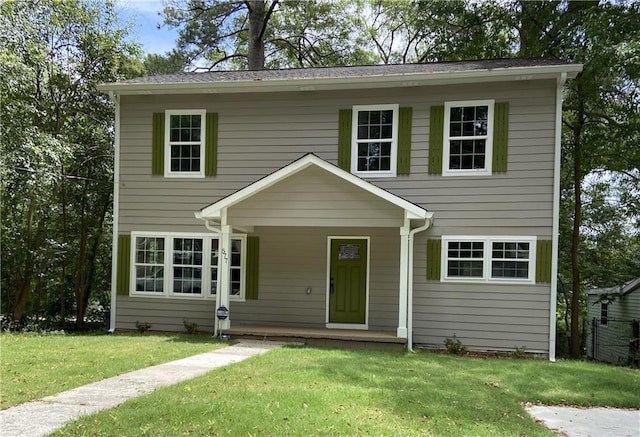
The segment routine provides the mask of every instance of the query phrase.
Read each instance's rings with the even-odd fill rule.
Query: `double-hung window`
[[[397,163],[398,121],[399,105],[377,105],[353,106],[353,118],[351,164],[352,173],[369,177],[395,176]]]
[[[532,283],[535,279],[535,265],[536,239],[532,237],[487,237],[465,236],[442,236],[442,269],[444,281],[467,282],[483,281],[488,282],[519,282]]]
[[[608,308],[609,304],[606,302],[601,302],[600,305],[600,325],[603,326],[607,326],[608,324]]]
[[[205,110],[167,110],[165,114],[165,176],[188,177],[204,177],[205,133]]]
[[[245,251],[246,237],[240,235],[232,237],[230,255],[220,254],[219,238],[205,235],[181,233],[172,234],[160,233],[142,233],[132,232],[133,249],[132,278],[134,295],[201,298],[215,298],[219,285],[220,260],[223,255],[230,260],[229,294],[231,299],[244,300],[244,286]]]
[[[480,101],[446,102],[444,116],[443,171],[442,175],[490,175],[492,170],[493,134],[494,100],[482,100]]]
[[[148,293],[163,293],[165,280],[165,240],[163,237],[145,236],[135,238],[134,252],[135,268],[135,284],[133,289],[137,292]]]

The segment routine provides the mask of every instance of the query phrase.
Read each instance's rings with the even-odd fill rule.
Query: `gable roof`
[[[592,289],[587,291],[587,295],[596,295],[614,293],[618,293],[622,296],[625,296],[635,291],[640,290],[640,277],[629,281],[621,285],[605,288]]]
[[[294,69],[253,70],[192,72],[142,77],[99,85],[98,89],[102,91],[111,91],[120,94],[222,93],[243,92],[306,91],[340,89],[377,88],[430,85],[508,80],[553,79],[564,73],[570,78],[575,77],[582,69],[582,64],[572,64],[557,60],[537,58],[515,58],[411,64],[325,67]]]
[[[220,220],[224,210],[237,204],[291,176],[311,166],[315,166],[337,177],[398,207],[404,210],[408,219],[420,219],[431,218],[434,214],[421,207],[370,183],[320,158],[316,154],[309,153],[294,161],[282,168],[272,173],[220,200],[196,212],[194,217],[204,220]]]

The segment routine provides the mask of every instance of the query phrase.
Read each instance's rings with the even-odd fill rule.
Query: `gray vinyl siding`
[[[548,284],[529,285],[484,283],[446,283],[426,280],[426,254],[423,249],[426,245],[426,235],[422,234],[415,242],[414,275],[414,310],[413,329],[416,343],[433,348],[444,348],[444,339],[456,336],[467,348],[481,350],[511,350],[524,347],[527,352],[548,353],[549,330],[550,288]]]
[[[306,226],[324,226],[322,225],[360,227],[365,226],[388,227],[399,227],[403,225],[403,210],[358,187],[346,185],[343,179],[312,166],[258,193],[236,206],[229,208],[227,217],[229,222],[241,226],[298,226],[302,223]]]
[[[258,300],[230,301],[230,318],[233,323],[282,325],[313,327],[324,327],[326,322],[327,264],[328,237],[370,237],[370,252],[369,329],[395,331],[398,321],[399,249],[399,232],[397,228],[351,228],[257,227],[253,235],[260,237],[260,288]],[[134,297],[118,296],[117,325],[121,329],[135,329],[135,321],[152,323],[152,330],[180,331],[184,329],[183,320],[198,323],[199,329],[212,330],[215,302],[201,299],[182,299],[159,297]],[[310,286],[311,294],[305,292]]]
[[[426,281],[424,272],[426,237],[436,238],[442,235],[517,235],[551,239],[554,150],[555,81],[523,81],[485,84],[323,92],[149,96],[122,96],[121,113],[120,232],[144,231],[204,232],[204,226],[192,213],[223,198],[294,161],[309,152],[337,164],[338,112],[356,105],[393,103],[413,108],[411,162],[410,176],[368,179],[374,184],[435,213],[434,226],[416,239],[414,282],[414,343],[441,346],[445,338],[456,334],[467,346],[480,349],[511,349],[524,346],[530,351],[548,351],[550,291],[549,284],[513,286],[480,284],[474,285]],[[509,103],[509,129],[508,172],[480,177],[456,177],[428,174],[430,107],[452,101],[485,99]],[[219,114],[217,176],[200,179],[170,179],[151,175],[151,114],[168,109],[205,109]],[[258,323],[324,324],[324,310],[317,305],[326,283],[322,274],[303,276],[295,269],[285,270],[291,262],[304,271],[307,265],[280,250],[261,260],[260,300],[231,304],[238,317]],[[264,245],[276,247],[288,240],[273,237],[283,229],[271,225],[323,226],[336,224],[332,219],[340,216],[340,224],[353,226],[348,234],[361,231],[357,226],[396,226],[398,211],[359,192],[344,193],[349,200],[361,196],[381,218],[377,223],[371,214],[360,217],[357,209],[348,211],[338,202],[323,201],[321,210],[312,212],[304,196],[293,196],[295,184],[291,183],[266,192],[228,212],[240,222],[247,223],[271,200],[286,213],[262,220],[260,254],[266,254]],[[395,293],[371,293],[372,305],[372,327],[397,328],[397,277],[385,280],[384,287],[395,287]],[[326,267],[326,241],[316,235],[314,227],[299,231],[311,236],[300,244],[316,257],[309,261]],[[155,301],[118,297],[118,308],[141,301],[153,306]],[[192,310],[194,303],[176,302],[176,313]],[[308,285],[315,291],[309,296],[302,294]],[[397,226],[385,230],[397,234]],[[291,279],[292,285],[281,283]]]
[[[621,365],[628,365],[629,353],[629,343],[632,339],[632,321],[640,319],[640,290],[636,290],[624,296],[622,300],[618,299],[608,304],[608,322],[606,326],[600,325],[600,312],[601,306],[598,300],[598,295],[588,295],[587,304],[588,313],[586,327],[586,338],[585,343],[587,356],[596,360]]]
[[[549,236],[551,230],[555,86],[551,81],[532,81],[527,82],[456,86],[428,87],[394,90],[362,90],[356,91],[234,95],[176,96],[122,96],[121,128],[120,231],[147,230],[150,224],[169,231],[177,226],[201,229],[201,224],[193,216],[193,212],[226,196],[308,153],[314,153],[334,164],[337,160],[337,139],[338,111],[356,104],[393,103],[413,107],[411,176],[370,179],[379,186],[437,213],[440,234],[467,228],[479,233],[482,228]],[[510,132],[508,173],[482,177],[448,177],[427,174],[429,118],[429,107],[449,101],[487,98],[510,102]],[[218,177],[203,179],[168,179],[150,174],[152,112],[188,108],[212,111],[219,113],[218,158]]]

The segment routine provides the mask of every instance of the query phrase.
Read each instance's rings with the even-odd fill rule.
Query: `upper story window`
[[[367,106],[353,106],[353,119],[351,163],[351,173],[372,177],[396,176],[398,131],[398,105],[367,105]]]
[[[492,100],[476,101],[446,102],[445,107],[443,157],[443,175],[490,175],[492,170],[494,101]]]
[[[194,177],[204,177],[204,162],[205,148],[204,144],[205,134],[205,110],[167,110],[165,114],[165,176]]]
[[[513,237],[443,236],[442,241],[443,254],[442,259],[443,280],[460,282],[475,281],[508,282],[523,282],[532,283],[535,279],[535,249],[536,239],[532,237]]]

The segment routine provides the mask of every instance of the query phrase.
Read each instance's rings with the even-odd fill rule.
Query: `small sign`
[[[339,245],[338,250],[338,260],[343,260],[360,259],[360,245],[356,244],[351,244],[347,245]]]
[[[228,318],[229,314],[229,309],[223,305],[219,307],[216,312],[217,318],[220,320],[225,320]]]

